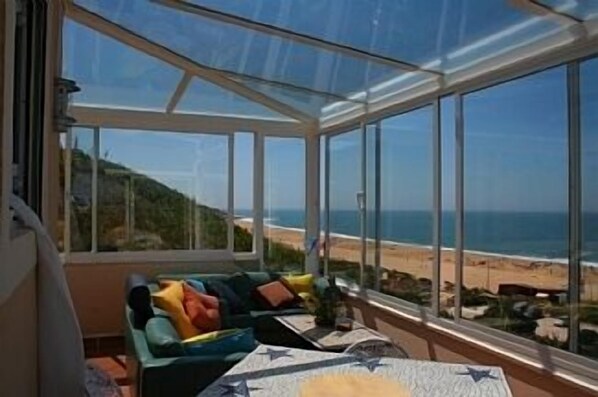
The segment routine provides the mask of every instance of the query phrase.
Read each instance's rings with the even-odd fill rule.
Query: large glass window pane
[[[225,249],[227,245],[227,233],[226,212],[228,205],[228,135],[216,135],[139,131],[129,131],[105,129],[101,131],[100,159],[98,173],[98,250],[104,251],[211,249]]]
[[[250,100],[218,86],[195,77],[189,84],[175,109],[174,113],[189,114],[198,114],[219,115],[237,117],[246,117],[283,120],[292,120],[254,101]]]
[[[186,57],[209,67],[249,77],[256,81],[269,80],[345,96],[364,89],[368,86],[404,74],[399,70],[391,66],[373,62],[278,37],[185,12],[154,2],[148,2],[144,0],[122,0],[107,2],[98,2],[94,0],[77,0],[76,3],[146,38]]]
[[[265,141],[264,208],[265,228],[264,260],[267,269],[274,271],[303,271],[305,259],[304,250],[305,224],[305,143],[303,139],[293,138],[273,138],[267,137]]]
[[[579,353],[593,358],[598,359],[598,177],[598,58],[581,64],[581,110],[582,174],[582,256],[581,279],[581,303],[579,311],[580,328],[579,341]]]
[[[381,263],[384,272],[381,290],[386,293],[417,304],[429,305],[431,297],[432,262],[433,180],[433,159],[432,110],[430,106],[384,120],[382,126],[381,181],[381,228],[382,232]]]
[[[465,148],[464,183],[465,189],[465,225],[462,306],[462,317],[501,330],[563,348],[567,344],[568,233],[568,130],[566,68],[559,67],[464,96]]]
[[[63,32],[63,76],[76,81],[81,91],[73,95],[73,103],[77,105],[145,110],[164,111],[182,76],[183,72],[165,63],[91,29],[66,19]]]
[[[234,198],[235,220],[235,237],[234,248],[235,252],[253,252],[253,228],[254,214],[253,210],[254,204],[253,198],[254,184],[254,133],[235,133],[234,150]]]
[[[330,175],[329,184],[330,220],[329,273],[356,283],[360,283],[361,239],[361,224],[359,202],[362,196],[361,177],[361,155],[362,134],[361,130],[355,130],[350,132],[337,135],[330,138]]]
[[[330,96],[323,94],[319,94],[302,90],[294,90],[283,86],[272,84],[268,82],[257,81],[249,78],[240,78],[235,80],[256,91],[257,91],[288,105],[302,112],[309,114],[314,117],[318,117],[322,115],[322,109],[327,105],[340,101],[336,96]]]
[[[438,68],[464,65],[512,47],[541,37],[560,28],[556,22],[536,17],[526,10],[508,1],[496,0],[433,0],[407,1],[389,0],[367,1],[319,0],[282,0],[274,2],[266,0],[247,1],[243,0],[187,0],[190,2],[331,41],[422,65]],[[573,3],[594,3],[594,0],[551,0],[551,2]]]
[[[90,251],[92,247],[92,168],[94,148],[94,130],[87,128],[72,128],[71,133],[71,169],[70,220],[70,246],[71,252],[75,252]]]

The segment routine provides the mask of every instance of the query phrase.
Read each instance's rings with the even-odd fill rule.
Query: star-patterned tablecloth
[[[329,374],[374,374],[399,383],[409,389],[411,397],[446,397],[450,396],[471,397],[477,396],[492,397],[512,397],[502,369],[498,367],[441,363],[429,361],[389,358],[368,358],[344,354],[286,348],[277,346],[261,345],[258,348],[198,395],[198,397],[237,397],[298,396],[302,385],[314,378]]]

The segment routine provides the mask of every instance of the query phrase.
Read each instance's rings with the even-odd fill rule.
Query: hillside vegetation
[[[227,245],[227,232],[226,213],[218,209],[203,205],[188,196],[157,180],[137,172],[120,164],[103,159],[98,162],[98,248],[99,252],[116,251],[209,249],[225,249]],[[72,162],[71,241],[72,251],[91,251],[91,228],[92,164],[91,157],[83,150],[73,149],[71,153]],[[273,267],[282,269],[300,269],[304,260],[304,255],[301,251],[264,239],[265,257]],[[248,252],[252,250],[253,242],[253,234],[242,228],[235,225],[234,232],[235,252]]]

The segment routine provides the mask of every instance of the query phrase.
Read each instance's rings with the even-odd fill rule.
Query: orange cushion
[[[194,326],[185,311],[183,304],[184,295],[182,282],[172,282],[159,292],[152,294],[153,301],[155,306],[168,312],[171,320],[181,339],[187,339],[199,334],[199,330]]]
[[[185,283],[183,283],[183,291],[184,295],[183,300],[183,305],[187,314],[190,319],[192,324],[204,333],[220,330],[221,326],[221,320],[219,310],[219,303],[217,298],[198,292],[192,287]]]
[[[256,288],[256,292],[264,303],[272,309],[277,309],[291,304],[296,302],[296,297],[293,293],[290,288],[280,281],[275,281],[260,286]]]

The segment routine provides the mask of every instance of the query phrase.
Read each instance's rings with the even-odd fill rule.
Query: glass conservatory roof
[[[357,108],[365,112],[372,106],[424,86],[443,87],[454,77],[508,56],[520,57],[524,49],[568,44],[588,35],[588,24],[598,20],[598,1],[577,0],[322,0],[68,0],[64,38],[65,76],[76,80],[83,90],[75,99],[75,105],[147,110],[177,114],[210,114],[294,121],[320,121]]]

